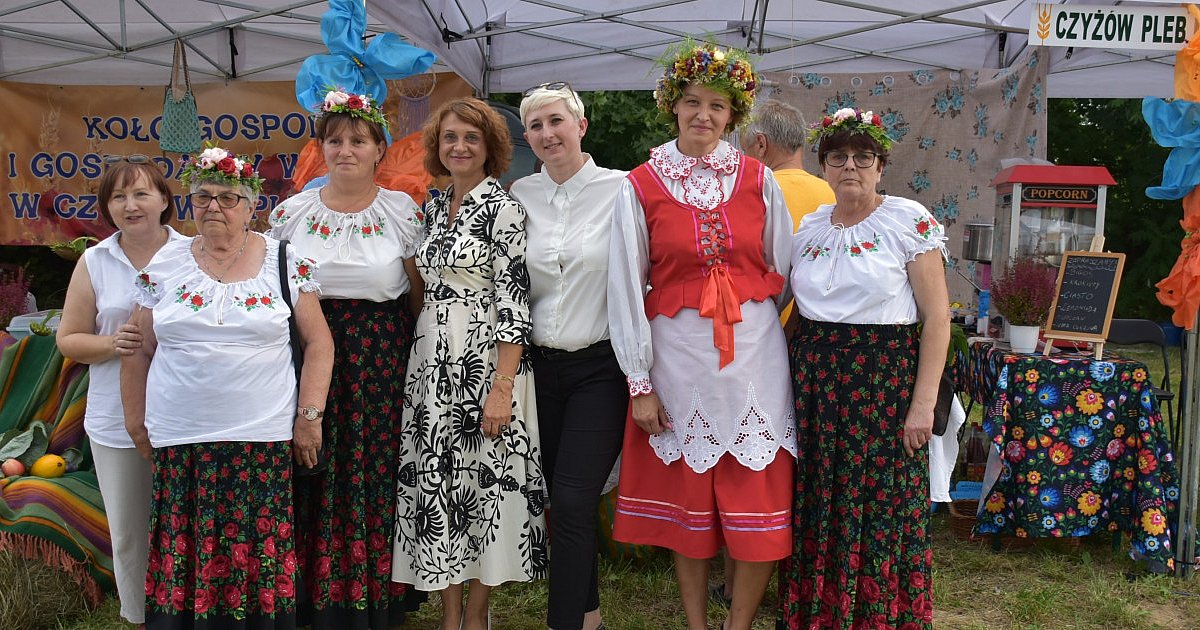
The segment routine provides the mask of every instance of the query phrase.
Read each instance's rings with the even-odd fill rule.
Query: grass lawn
[[[1079,628],[1146,629],[1152,628],[1189,629],[1200,627],[1200,576],[1185,581],[1166,576],[1129,577],[1138,569],[1127,557],[1127,541],[1114,553],[1110,535],[1093,536],[1075,548],[1058,541],[1040,541],[1030,550],[993,552],[989,545],[952,539],[947,511],[941,508],[933,515],[935,627],[939,629],[1056,629]],[[115,601],[109,599],[95,612],[84,609],[67,581],[43,566],[12,561],[0,555],[0,628],[54,628],[62,630],[95,630],[132,627],[120,622]],[[601,565],[602,608],[608,629],[617,630],[665,630],[685,627],[670,562],[665,555],[642,565],[604,561]],[[494,626],[498,629],[530,630],[544,628],[546,583],[508,585],[496,590],[493,601]],[[34,592],[38,602],[63,601],[58,609],[43,605],[30,625],[2,623],[14,607],[32,606]],[[1161,358],[1156,349],[1144,347],[1109,348],[1114,352],[1144,361],[1157,381],[1161,372]],[[404,626],[416,630],[436,629],[439,612],[435,596]],[[762,607],[755,630],[774,629],[774,585]],[[724,618],[724,609],[710,604],[709,619],[714,628]],[[1178,349],[1171,352],[1173,390],[1178,391]]]
[[[1038,629],[1096,628],[1147,629],[1154,628],[1195,629],[1200,619],[1200,579],[1179,580],[1168,576],[1145,576],[1132,580],[1125,576],[1136,568],[1121,552],[1113,553],[1109,536],[1092,537],[1076,549],[1045,541],[1031,550],[994,552],[985,544],[952,540],[945,509],[934,514],[934,575],[935,627],[941,629],[986,629],[1005,628]],[[601,566],[602,609],[611,630],[665,630],[685,627],[669,560],[663,555],[660,560],[639,566],[604,561]],[[534,630],[544,628],[546,584],[542,583],[508,585],[496,590],[492,607],[496,629]],[[84,611],[75,600],[66,610],[45,613],[39,625],[5,627],[53,628],[73,630],[95,630],[130,627],[119,620],[116,603],[108,599],[97,611]],[[416,630],[437,629],[438,609],[435,596],[404,627]],[[772,586],[754,629],[767,630],[774,627],[774,591]],[[24,587],[23,580],[10,575],[0,577],[11,596]],[[711,604],[708,617],[714,628],[723,619],[724,610]],[[70,588],[61,579],[58,588]]]

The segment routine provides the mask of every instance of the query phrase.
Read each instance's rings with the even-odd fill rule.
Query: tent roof
[[[1026,48],[1033,1],[1021,0],[741,0],[611,0],[601,3],[578,0],[423,0],[380,4],[371,10],[415,43],[430,50],[473,85],[487,92],[514,92],[550,80],[568,80],[578,89],[652,89],[658,74],[652,65],[667,45],[687,34],[711,34],[717,41],[761,53],[756,69],[800,73],[905,72],[920,68],[973,69],[1005,67],[1015,62]],[[1153,51],[1055,48],[1050,56],[1049,97],[1114,97],[1169,96],[1173,91],[1173,53]],[[1114,5],[1130,3],[1095,0],[1064,0],[1066,4]]]
[[[441,61],[483,92],[513,92],[550,80],[568,80],[578,89],[652,89],[657,74],[652,65],[666,47],[686,34],[709,35],[723,44],[749,48],[759,54],[757,69],[797,73],[906,72],[921,68],[956,70],[1005,67],[1017,61],[1025,49],[1032,2],[1025,0],[742,0],[410,0],[400,1],[368,0],[369,33],[392,30],[438,55]],[[175,37],[186,39],[193,80],[292,80],[303,58],[324,52],[317,23],[327,4],[319,0],[4,0],[0,4],[0,79],[60,84],[165,84]],[[1050,54],[1050,97],[1110,97],[1171,96],[1174,54],[1159,51],[1054,48]],[[1098,0],[1064,1],[1068,4],[1123,4]]]
[[[232,79],[294,81],[301,62],[310,55],[328,53],[320,37],[320,18],[329,6],[323,0],[0,0],[0,79],[41,83],[82,84],[166,85],[176,37],[185,39],[192,81],[219,81]],[[369,20],[367,35],[392,30],[376,20]]]

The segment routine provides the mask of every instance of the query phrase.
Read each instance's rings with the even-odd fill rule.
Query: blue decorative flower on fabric
[[[1053,385],[1047,384],[1040,387],[1037,394],[1038,401],[1044,406],[1050,407],[1056,405],[1059,400],[1059,394],[1058,389]]]
[[[1083,448],[1091,445],[1095,439],[1092,430],[1087,427],[1081,426],[1077,426],[1072,428],[1069,434],[1069,440],[1070,444],[1078,448]]]
[[[1042,507],[1048,509],[1053,509],[1059,506],[1061,499],[1061,495],[1056,488],[1043,488],[1039,495],[1039,501]]]
[[[1109,479],[1111,468],[1109,462],[1105,461],[1098,461],[1093,463],[1089,472],[1092,479],[1095,483],[1103,483]]]
[[[1111,362],[1101,361],[1093,363],[1090,367],[1090,375],[1095,379],[1102,382],[1110,380],[1115,374],[1115,365]]]

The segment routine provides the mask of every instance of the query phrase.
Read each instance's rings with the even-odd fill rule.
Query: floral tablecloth
[[[1171,531],[1180,492],[1176,466],[1145,364],[1107,354],[1101,361],[1089,355],[1059,354],[1051,357],[1005,352],[985,341],[971,344],[966,390],[985,405],[983,428],[999,451],[1003,469],[981,508],[976,529],[981,533],[1004,533],[1024,537],[1080,537],[1103,531],[1124,531],[1132,537],[1132,556],[1172,566]]]

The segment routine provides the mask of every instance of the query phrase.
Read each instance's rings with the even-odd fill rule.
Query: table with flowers
[[[978,516],[977,532],[1025,537],[1079,537],[1106,531],[1122,531],[1131,535],[1132,555],[1170,568],[1172,556],[1169,522],[1173,521],[1179,498],[1179,483],[1175,462],[1145,364],[1106,353],[1099,361],[1089,354],[1059,353],[1046,358],[1039,354],[1014,354],[985,340],[972,343],[963,390],[984,405],[983,427],[998,451],[1001,466],[998,478],[986,494]]]

